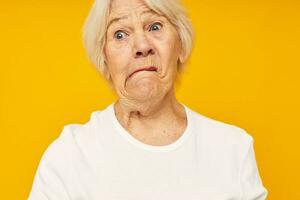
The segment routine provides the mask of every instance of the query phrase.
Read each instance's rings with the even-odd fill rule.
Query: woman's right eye
[[[118,39],[116,40],[121,40],[125,38],[126,37],[126,33],[125,33],[122,31],[117,31],[116,33],[115,31],[114,38]]]

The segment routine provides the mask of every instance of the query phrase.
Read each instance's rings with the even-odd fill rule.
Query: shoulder
[[[30,193],[30,199],[41,199],[46,196],[50,199],[70,199],[69,196],[74,194],[73,189],[78,186],[74,179],[79,173],[84,173],[86,165],[85,160],[87,153],[89,156],[91,149],[92,145],[95,140],[94,137],[93,125],[99,113],[98,111],[92,113],[90,116],[90,120],[83,124],[68,124],[63,127],[59,136],[48,145],[43,154],[40,160],[35,174],[31,192]]]
[[[96,135],[94,130],[95,124],[97,121],[101,112],[102,111],[95,111],[90,114],[90,119],[86,122],[81,124],[77,123],[72,123],[64,125],[58,137],[51,142],[49,144],[45,150],[43,154],[40,163],[50,165],[48,164],[54,165],[57,167],[63,166],[67,162],[72,162],[80,156],[82,150],[87,150],[87,148],[91,148],[97,146],[95,145],[96,141]]]
[[[234,124],[229,123],[225,122],[209,117],[191,109],[189,109],[190,113],[191,120],[193,125],[193,129],[197,132],[198,139],[201,140],[201,143],[205,143],[203,145],[216,149],[219,149],[220,151],[227,150],[238,151],[242,152],[247,150],[253,141],[253,136],[245,129]]]

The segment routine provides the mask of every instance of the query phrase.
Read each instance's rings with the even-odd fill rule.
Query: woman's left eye
[[[161,29],[162,28],[162,24],[158,22],[155,23],[150,26],[150,31],[156,31]]]

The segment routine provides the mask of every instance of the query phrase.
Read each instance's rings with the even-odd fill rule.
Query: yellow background
[[[184,0],[196,32],[195,47],[188,67],[177,90],[178,99],[196,111],[213,118],[242,127],[254,137],[256,157],[263,182],[269,192],[268,199],[275,200],[300,200],[299,129],[299,61],[300,11],[299,0],[272,1],[210,0]],[[83,123],[88,120],[92,111],[102,109],[115,100],[115,96],[106,83],[87,59],[81,43],[81,27],[93,1],[65,0],[47,0],[7,1],[1,0],[0,5],[0,59],[0,156],[1,160],[0,173],[0,199],[26,199],[29,193],[35,172],[42,154],[47,147],[60,133],[64,125],[71,123]]]

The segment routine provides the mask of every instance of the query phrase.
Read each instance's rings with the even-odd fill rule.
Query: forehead
[[[143,0],[112,0],[111,6],[110,9],[110,18],[117,17],[115,16],[127,15],[133,12],[144,12],[150,10],[150,9],[147,5]]]

